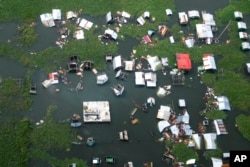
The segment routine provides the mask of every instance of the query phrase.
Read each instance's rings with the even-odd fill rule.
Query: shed
[[[165,11],[167,16],[172,16],[173,14],[172,10],[170,9],[166,9]]]
[[[180,70],[191,70],[192,68],[191,60],[189,54],[177,53],[176,56],[177,64],[177,68]]]
[[[83,28],[88,30],[92,28],[93,24],[94,23],[83,18],[80,20],[79,26]]]
[[[179,19],[180,24],[184,25],[188,23],[188,14],[187,16],[186,12],[180,12],[178,13]]]
[[[117,55],[119,56],[115,56],[113,59],[113,70],[115,70],[119,69],[123,67],[122,59],[121,55]]]
[[[214,56],[213,54],[203,54],[202,61],[203,59],[203,69],[206,70],[216,70],[217,69],[215,61]]]
[[[106,22],[107,24],[111,24],[115,22],[113,21],[115,21],[111,12],[110,10],[106,15]]]
[[[250,49],[250,43],[248,42],[243,42],[242,41],[241,46],[242,51],[249,51]]]
[[[141,15],[138,19],[137,17],[137,21],[140,25],[144,25],[145,23],[145,21],[143,17]]]
[[[138,71],[136,71],[135,74],[135,85],[145,85],[144,72]]]
[[[145,35],[144,37],[143,35],[142,42],[142,43],[146,43],[144,44],[151,43],[152,42],[151,37],[150,39],[149,35]]]
[[[54,27],[55,25],[54,19],[51,13],[43,13],[45,14],[41,14],[40,17],[42,24],[47,27]]]
[[[61,9],[52,9],[52,15],[54,20],[61,20]]]
[[[190,10],[192,11],[188,11],[188,17],[191,19],[195,19],[200,18],[200,14],[199,11],[195,10]]]
[[[182,108],[185,107],[186,107],[186,103],[185,99],[178,99],[178,106]]]
[[[217,97],[218,109],[221,110],[226,110],[230,111],[231,109],[229,101],[227,97],[223,96],[219,96]]]
[[[121,16],[126,18],[130,18],[131,16],[128,12],[124,11],[120,12],[118,11],[117,13],[121,15]]]
[[[213,38],[213,33],[211,27],[211,26],[204,24],[196,24],[196,32],[199,39]]]
[[[239,31],[243,31],[247,30],[247,26],[245,22],[240,22],[242,21],[238,22],[237,23],[238,29]]]
[[[238,11],[234,11],[234,16],[235,20],[237,20],[238,21],[243,19],[243,15],[242,12]]]
[[[147,19],[151,18],[150,17],[150,12],[149,11],[145,11],[143,14],[143,17]]]
[[[242,40],[248,40],[249,38],[248,34],[245,32],[239,32],[239,38]]]

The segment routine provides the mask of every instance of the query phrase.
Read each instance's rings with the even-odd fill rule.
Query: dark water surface
[[[95,75],[90,71],[84,71],[83,84],[84,90],[77,92],[73,90],[81,79],[73,73],[66,75],[72,84],[67,86],[61,83],[45,89],[41,86],[41,82],[47,79],[48,74],[37,68],[31,80],[37,83],[38,87],[38,94],[32,97],[33,102],[32,107],[32,111],[26,112],[24,115],[30,117],[35,123],[45,116],[47,107],[52,104],[58,105],[58,109],[55,113],[55,120],[63,120],[69,118],[75,113],[82,115],[82,105],[83,101],[110,101],[111,123],[107,124],[99,123],[89,124],[76,130],[77,134],[86,138],[92,136],[96,139],[96,144],[93,148],[85,145],[73,145],[71,151],[67,152],[53,152],[53,154],[62,158],[69,157],[76,157],[86,159],[90,165],[92,156],[104,157],[108,155],[112,155],[118,158],[118,166],[122,166],[122,164],[128,161],[133,161],[135,166],[142,166],[142,162],[153,161],[155,167],[172,166],[161,160],[162,155],[164,151],[164,143],[157,141],[161,136],[157,128],[157,122],[156,115],[160,105],[174,105],[174,109],[178,113],[182,112],[177,108],[177,102],[178,98],[182,98],[186,99],[188,111],[190,115],[190,124],[193,130],[197,131],[198,123],[202,121],[202,117],[200,116],[199,112],[204,105],[202,98],[206,90],[206,86],[201,84],[196,72],[196,65],[194,65],[193,70],[186,75],[186,86],[172,86],[171,94],[161,98],[156,96],[157,88],[148,88],[135,86],[134,81],[134,73],[128,73],[127,81],[115,80],[115,72],[112,68],[112,64],[107,64],[105,71],[109,77],[109,81],[104,85],[97,85]],[[228,117],[225,121],[229,135],[218,136],[217,140],[219,147],[226,151],[233,150],[243,150],[250,149],[250,144],[242,136],[234,125],[235,117],[239,114],[234,109],[228,113]],[[205,10],[211,13],[220,8],[222,8],[228,4],[228,0],[219,0],[221,1],[212,0],[208,1],[204,0],[194,0],[190,1],[176,0],[176,4],[178,11],[198,10]],[[58,35],[56,29],[43,27],[39,21],[37,26],[37,30],[39,34],[39,39],[30,50],[38,51],[50,47],[54,47]],[[17,63],[5,58],[0,58],[0,76],[4,78],[11,76],[14,77],[20,77],[24,76],[26,69]],[[135,125],[131,125],[129,115],[134,106],[133,101],[140,104],[145,102],[149,96],[156,97],[156,106],[149,108],[149,112],[145,113],[140,110],[136,112],[135,117],[139,119],[139,123]],[[140,43],[132,38],[126,38],[126,41],[119,41],[119,47],[118,54],[121,54],[124,58],[128,58],[134,46]],[[0,42],[5,42],[15,34],[15,27],[18,25],[14,24],[1,24],[0,37]],[[157,86],[162,86],[171,84],[170,75],[165,76],[159,71],[157,74]],[[125,93],[121,96],[116,98],[110,87],[118,83],[125,85]],[[122,142],[118,140],[118,132],[125,129],[128,129],[128,134],[131,142]],[[201,160],[199,161],[206,166],[211,166],[210,161],[205,161],[202,156],[203,151],[199,151]],[[99,18],[88,18],[96,24],[104,24],[103,19]],[[44,162],[34,161],[32,166],[41,167],[45,166]],[[60,88],[61,92],[56,92],[56,88]],[[15,67],[7,71],[9,66]],[[153,137],[150,132],[153,132]]]

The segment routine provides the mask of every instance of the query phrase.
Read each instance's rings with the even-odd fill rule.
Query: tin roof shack
[[[70,20],[71,19],[76,19],[74,18],[78,17],[77,13],[76,13],[72,11],[68,11],[66,14],[66,19]]]
[[[201,12],[202,14],[203,25],[204,24],[211,26],[216,26],[216,24],[214,18],[212,14],[205,12],[207,11],[203,11]]]
[[[152,41],[149,35],[145,35],[145,37],[144,35],[141,41],[141,43],[147,44],[152,42]]]
[[[237,22],[238,30],[239,31],[246,31],[247,30],[247,26],[245,22],[239,21],[241,22]]]
[[[214,120],[214,125],[216,130],[216,134],[219,135],[224,134],[228,134],[228,133],[224,124],[223,120],[221,119],[218,119]]]
[[[101,73],[103,74],[97,74],[96,78],[97,76],[97,84],[101,85],[105,84],[108,80],[108,77],[106,73]]]
[[[192,11],[188,11],[188,17],[191,19],[199,19],[200,18],[200,14],[199,11],[195,10],[190,10]]]
[[[53,72],[49,73],[49,78],[43,81],[42,84],[45,88],[47,88],[54,84],[58,84],[59,82],[59,74],[56,72]]]
[[[243,15],[242,12],[238,11],[234,11],[234,17],[236,21],[239,21],[243,19]]]
[[[94,62],[89,60],[85,60],[84,62],[83,60],[80,66],[80,68],[83,68],[85,70],[91,70],[93,68],[94,64]]]
[[[113,59],[113,70],[117,70],[123,68],[123,64],[121,55],[117,55],[119,56],[115,56]]]
[[[217,134],[215,133],[204,133],[203,135],[205,143],[205,149],[211,150],[212,149],[217,149],[216,138],[217,140]]]
[[[189,54],[177,53],[176,52],[176,56],[177,66],[178,70],[188,71],[192,69],[192,65],[191,61],[190,56]]]
[[[248,32],[239,32],[239,38],[243,41],[245,41],[249,39],[249,37],[247,33]]]
[[[181,25],[185,25],[188,24],[189,19],[188,21],[188,14],[187,16],[186,12],[179,12],[178,14],[179,18],[179,22]]]
[[[42,24],[47,27],[54,27],[55,25],[54,19],[51,13],[43,13],[45,14],[41,14],[40,17]]]
[[[213,38],[213,34],[212,29],[210,25],[202,24],[196,24],[196,30],[198,39],[202,40],[211,39]],[[209,42],[208,44],[210,44]]]
[[[242,42],[241,45],[241,50],[244,51],[250,51],[250,43],[248,42]]]
[[[110,10],[106,15],[105,19],[106,17],[106,23],[109,24],[113,24],[115,21],[114,17],[111,12]]]
[[[142,26],[143,25],[146,23],[145,18],[144,20],[143,16],[141,16],[137,18],[137,23]]]
[[[52,9],[52,15],[54,20],[61,20],[62,16],[61,18],[61,9]]]
[[[163,37],[167,34],[168,30],[168,27],[164,25],[160,25],[159,27],[158,25],[158,30],[161,36]]]
[[[223,162],[221,158],[219,158],[211,157],[211,159],[213,167],[223,167]]]
[[[172,16],[173,14],[172,10],[170,9],[166,9],[165,11],[167,16]]]
[[[156,87],[157,81],[157,74],[153,72],[146,72],[145,75],[145,79],[147,87]]]
[[[84,39],[84,31],[82,30],[78,30],[74,32],[73,37],[77,39],[78,40]]]
[[[108,101],[85,101],[87,102],[83,102],[83,119],[85,123],[96,122],[111,122],[110,110],[109,103]]]
[[[162,69],[162,63],[158,56],[152,56],[148,55],[147,58],[147,60],[150,66],[150,69],[153,71],[157,71]]]

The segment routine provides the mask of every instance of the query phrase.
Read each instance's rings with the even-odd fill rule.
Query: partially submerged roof
[[[217,140],[217,134],[215,133],[204,133],[203,135],[205,142],[205,149],[217,149],[216,138]]]
[[[249,51],[250,49],[250,43],[248,42],[242,42],[241,45],[241,49],[244,51]]]
[[[177,68],[180,70],[188,70],[192,69],[191,59],[190,58],[189,54],[178,53],[176,54]]]
[[[109,103],[108,101],[85,101],[87,102],[83,102],[83,118],[84,122],[110,122],[111,120],[110,110]]]
[[[156,117],[157,119],[166,120],[168,121],[170,117],[171,112],[171,108],[168,106],[160,105],[160,109],[159,109]]]
[[[203,68],[206,70],[216,70],[217,69],[214,56],[213,54],[203,54],[202,61],[203,59]]]
[[[162,132],[163,130],[171,125],[167,120],[161,120],[163,121],[159,121],[158,124],[158,128],[159,132]]]
[[[118,36],[118,34],[113,30],[108,28],[108,29],[105,30],[104,34],[107,35],[112,39],[116,40]]]
[[[247,71],[249,74],[250,72],[250,63],[246,63]]]
[[[171,9],[166,9],[165,11],[167,16],[169,16],[173,15],[173,13]]]
[[[137,22],[141,25],[144,25],[146,23],[143,17],[141,16],[137,18]]]
[[[204,24],[196,24],[196,30],[198,38],[213,38],[213,33],[211,27],[211,26]]]
[[[106,15],[106,23],[108,24],[112,24],[114,21],[113,16],[110,10]]]
[[[228,134],[228,133],[224,124],[223,120],[221,119],[218,119],[214,120],[215,130],[216,128],[216,134],[219,135],[224,134]]]
[[[209,13],[207,13],[204,11],[202,11],[202,15],[203,23],[207,25],[214,26],[216,25],[213,15]]]
[[[212,162],[213,166],[214,167],[222,167],[223,166],[223,162],[221,158],[217,158],[211,157]]]
[[[162,65],[161,61],[158,56],[149,56],[148,54],[147,59],[147,60],[150,65],[152,71],[162,70],[160,69],[162,69]]]
[[[75,30],[74,37],[74,38],[78,39],[76,40],[84,39],[84,31],[82,30],[77,30],[76,32]]]
[[[157,79],[157,74],[153,72],[147,72],[143,75],[145,75],[145,79],[147,87],[156,87]]]

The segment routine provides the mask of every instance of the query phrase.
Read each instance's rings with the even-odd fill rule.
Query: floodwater
[[[109,155],[117,157],[118,161],[117,166],[121,166],[128,161],[133,161],[135,166],[142,166],[143,162],[153,161],[155,167],[172,166],[161,159],[164,152],[164,143],[157,141],[162,135],[158,132],[156,115],[160,105],[173,105],[174,110],[178,113],[182,112],[177,106],[177,101],[180,97],[186,99],[187,107],[190,117],[190,124],[193,130],[197,131],[198,125],[203,119],[198,112],[205,106],[202,99],[207,87],[201,83],[196,71],[196,63],[193,68],[186,76],[186,86],[172,86],[171,94],[161,98],[156,96],[157,88],[150,88],[135,86],[134,81],[135,76],[133,72],[128,72],[127,80],[119,80],[115,79],[115,71],[113,71],[111,63],[107,63],[105,71],[109,77],[109,81],[103,85],[96,85],[96,76],[90,71],[85,71],[84,76],[82,80],[84,89],[81,91],[72,91],[80,80],[79,76],[73,73],[67,74],[68,79],[72,82],[70,85],[58,84],[45,89],[41,86],[41,82],[47,79],[48,74],[37,68],[32,78],[33,82],[37,83],[38,87],[38,94],[33,96],[32,111],[26,112],[24,115],[31,118],[35,123],[45,116],[47,107],[52,104],[58,105],[58,109],[55,113],[55,119],[59,121],[64,120],[70,117],[75,113],[82,115],[82,105],[83,101],[109,101],[111,113],[111,123],[101,123],[87,124],[83,127],[76,129],[77,134],[85,138],[93,136],[96,140],[96,144],[93,148],[85,145],[73,145],[71,150],[67,152],[53,152],[53,154],[61,158],[70,157],[77,157],[87,160],[91,167],[91,159],[94,155],[103,158]],[[229,135],[218,136],[217,140],[219,147],[226,151],[233,150],[243,150],[250,149],[249,144],[239,133],[237,129],[234,125],[234,120],[238,113],[234,109],[228,113],[228,117],[225,121]],[[178,11],[199,10],[205,10],[212,13],[216,10],[229,4],[227,0],[220,0],[220,2],[213,0],[208,2],[205,0],[194,0],[190,1],[176,0],[176,4]],[[54,47],[57,34],[56,29],[43,27],[38,21],[37,30],[40,35],[38,40],[30,50],[37,51],[50,47]],[[22,77],[25,73],[27,69],[15,62],[6,58],[0,58],[0,76],[4,78],[11,76],[14,77]],[[139,119],[139,123],[135,125],[131,125],[129,115],[134,106],[133,101],[139,104],[144,103],[147,98],[153,96],[156,100],[156,105],[149,108],[149,112],[145,113],[139,109],[134,116]],[[126,41],[119,41],[119,52],[124,58],[128,58],[134,46],[138,45],[139,41],[126,37]],[[8,23],[2,25],[0,30],[1,42],[5,42],[14,35],[17,24]],[[161,71],[157,71],[157,85],[160,86],[168,85],[172,83],[171,79],[169,75],[163,75]],[[110,87],[118,83],[125,85],[125,91],[122,96],[116,97]],[[118,140],[118,132],[126,129],[131,142],[123,142]],[[206,161],[202,155],[204,151],[199,151],[200,158],[199,162],[205,166],[209,166],[210,161]],[[32,161],[32,166],[41,167],[45,166],[44,162],[36,161]],[[87,18],[96,23],[105,24],[99,16],[98,18]],[[209,128],[213,132],[212,123]],[[14,67],[6,71],[9,66]],[[56,92],[57,88],[62,91]]]

